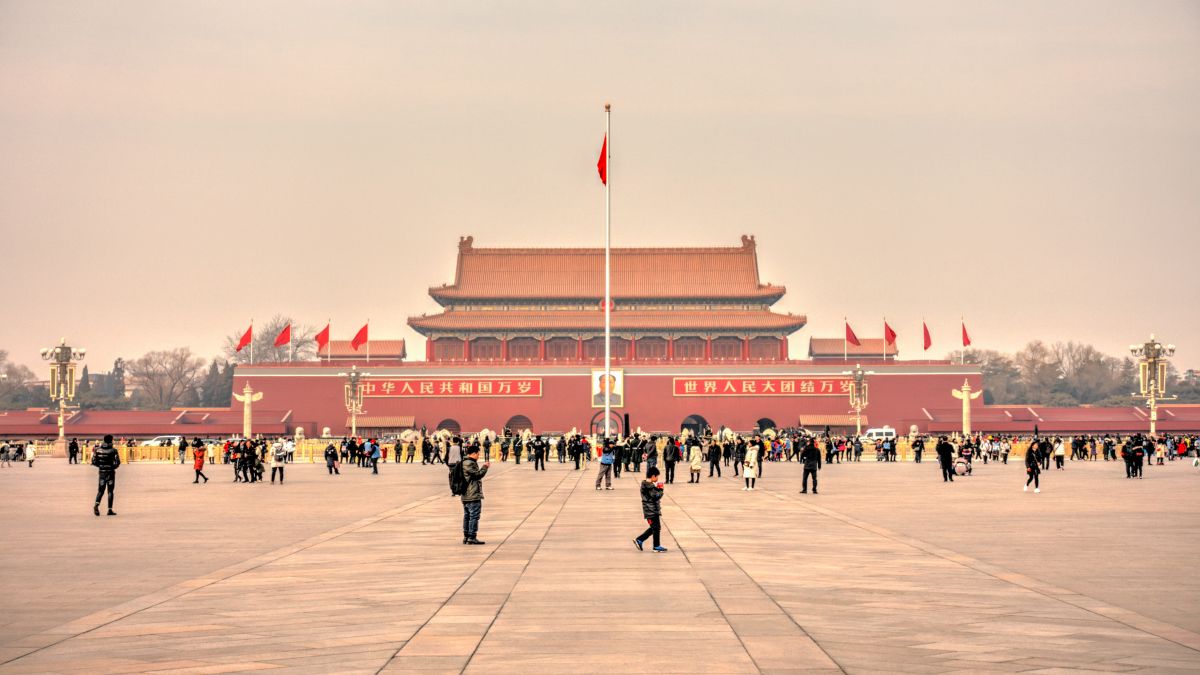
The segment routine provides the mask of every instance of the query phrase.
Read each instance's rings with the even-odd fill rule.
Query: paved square
[[[447,492],[444,468],[386,464],[378,477],[353,467],[331,478],[320,465],[292,465],[285,485],[233,485],[230,467],[210,467],[211,484],[192,486],[190,466],[153,464],[125,465],[118,472],[117,518],[94,518],[90,511],[95,469],[47,460],[0,470],[0,508],[6,516],[0,562],[0,672],[384,672],[983,672],[1200,672],[1200,584],[1194,565],[1200,546],[1200,474],[1186,462],[1147,468],[1145,480],[1126,480],[1118,464],[1075,462],[1045,474],[1042,494],[1024,493],[1021,464],[979,466],[974,476],[943,485],[933,464],[837,464],[821,472],[821,495],[799,495],[799,466],[769,463],[754,493],[728,477],[689,485],[685,469],[664,498],[664,554],[638,553],[629,540],[642,529],[636,476],[624,475],[611,492],[593,490],[594,473],[554,463],[538,474],[529,465],[495,464],[486,481],[480,548],[461,546],[461,506]]]

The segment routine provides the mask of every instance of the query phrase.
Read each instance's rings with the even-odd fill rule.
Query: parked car
[[[177,435],[169,435],[165,436],[158,436],[141,443],[141,446],[152,447],[158,447],[170,445],[178,446],[182,437]]]
[[[863,439],[876,442],[888,439],[894,440],[897,437],[895,429],[890,427],[883,427],[881,428],[872,428],[867,430],[863,435]]]

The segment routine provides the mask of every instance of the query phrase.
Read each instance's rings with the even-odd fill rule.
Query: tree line
[[[965,363],[978,365],[983,374],[985,404],[1026,404],[1059,407],[1073,407],[1083,405],[1110,406],[1126,406],[1138,402],[1131,394],[1139,391],[1138,362],[1130,356],[1121,358],[1105,354],[1091,345],[1071,341],[1048,344],[1040,340],[1029,343],[1016,353],[1008,354],[993,350],[966,350]],[[1193,403],[1200,402],[1200,386],[1194,378],[1182,380],[1173,364],[1168,362],[1167,394],[1178,396],[1177,402]],[[946,357],[956,363],[964,357],[961,351],[954,351]]]

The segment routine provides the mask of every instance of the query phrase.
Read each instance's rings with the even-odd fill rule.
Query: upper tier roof
[[[460,238],[456,277],[453,284],[429,288],[430,295],[440,303],[461,299],[602,299],[604,292],[604,248],[474,248],[472,236]],[[760,283],[754,237],[743,235],[741,246],[681,248],[615,248],[611,250],[612,296],[619,299],[654,298],[753,298],[774,301],[785,295],[785,287]]]

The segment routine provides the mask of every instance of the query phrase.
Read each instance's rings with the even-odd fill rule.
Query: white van
[[[897,435],[895,429],[890,427],[886,427],[868,429],[863,436],[863,440],[876,441],[882,441],[886,439],[895,440]]]

